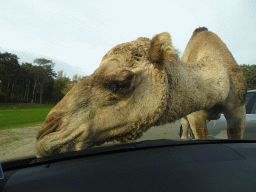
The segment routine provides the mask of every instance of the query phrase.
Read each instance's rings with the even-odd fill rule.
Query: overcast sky
[[[102,58],[108,50],[118,44],[131,41],[141,37],[146,37],[151,38],[156,34],[166,31],[172,36],[173,44],[179,52],[181,57],[190,38],[195,28],[205,26],[211,31],[217,34],[224,42],[232,53],[238,64],[256,64],[256,0],[246,0],[242,1],[230,0],[165,0],[144,1],[140,0],[118,0],[114,1],[108,0],[105,1],[93,0],[0,0],[0,48],[10,51],[20,51],[36,55],[43,55],[47,57],[53,58],[53,62],[58,61],[62,61],[72,66],[79,66],[85,74],[90,75],[99,65]],[[21,58],[20,63],[25,61],[26,58]],[[70,70],[63,68],[64,72]]]

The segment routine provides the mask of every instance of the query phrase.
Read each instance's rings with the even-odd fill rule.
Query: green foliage
[[[44,58],[38,58],[33,61],[34,65],[30,63],[25,62],[20,65],[18,61],[18,56],[7,52],[3,53],[0,52],[0,103],[25,102],[37,103],[41,103],[46,102],[51,103],[60,101],[64,96],[73,86],[75,84],[85,77],[79,77],[75,74],[72,81],[68,78],[64,77],[55,81],[54,78],[58,75],[54,72],[53,68],[55,64],[52,60],[48,60]]]
[[[248,90],[256,89],[256,65],[252,65],[242,64],[244,65],[240,65],[240,66],[242,69],[247,80],[247,84]]]
[[[32,65],[31,63],[22,63],[22,65],[19,64],[17,55],[13,54],[7,52],[3,53],[0,52],[0,102],[27,102],[31,101],[32,102],[38,102],[40,98],[40,102],[45,101],[52,102],[50,97],[52,96],[53,77],[56,77],[57,75],[53,70],[54,63],[50,60],[44,59],[42,58],[34,60],[34,63],[38,64],[39,66]]]
[[[53,92],[54,100],[55,102],[59,102],[65,95],[63,92],[63,91],[68,84],[70,83],[70,79],[65,77],[61,77],[63,78],[58,78],[54,80]]]
[[[21,67],[22,67],[27,70],[30,71],[28,70],[32,69],[33,65],[30,63],[24,62],[26,63],[22,63]]]
[[[77,76],[77,75],[76,73],[73,77],[72,81],[67,82],[66,86],[65,87],[62,91],[62,92],[65,96],[71,89],[75,84],[79,82],[85,78],[87,77],[85,76],[86,77]]]
[[[40,66],[33,66],[32,70],[30,71],[33,73],[34,77],[34,86],[33,90],[31,103],[33,103],[35,98],[36,90],[37,89],[39,89],[40,95],[40,103],[42,103],[42,98],[44,90],[45,84],[45,83],[49,83],[53,78],[54,77],[58,76],[57,75],[52,69],[55,64],[50,60],[44,59],[45,58],[41,58],[39,59],[35,59],[34,62],[35,63],[39,65]]]
[[[33,62],[39,65],[39,68],[43,68],[43,70],[44,74],[41,73],[41,75],[46,76],[53,77],[57,77],[57,75],[53,70],[54,65],[55,67],[55,63],[52,62],[52,60],[48,60],[43,58],[38,58],[40,59],[35,59]]]
[[[20,66],[18,62],[19,57],[18,59],[17,55],[13,54],[7,52],[3,53],[0,52],[0,80],[5,81],[11,81],[12,79],[16,79],[17,77]]]
[[[62,91],[63,95],[65,96],[71,89],[74,85],[74,83],[70,82],[69,84],[68,82]]]

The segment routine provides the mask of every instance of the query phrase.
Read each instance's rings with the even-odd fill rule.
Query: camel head
[[[117,45],[109,51],[103,58],[100,65],[93,74],[87,77],[75,85],[59,103],[50,111],[37,135],[37,146],[38,157],[45,156],[70,151],[76,151],[80,150],[114,140],[124,142],[141,137],[142,133],[155,124],[159,120],[166,110],[169,90],[168,87],[168,79],[165,70],[166,63],[171,62],[178,57],[172,45],[169,33],[165,32],[155,36],[152,40],[141,37],[134,41]]]

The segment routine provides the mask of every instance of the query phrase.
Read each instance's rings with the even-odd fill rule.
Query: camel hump
[[[207,31],[209,30],[205,27],[198,27],[200,28],[196,28],[193,33],[193,37],[194,36],[199,33],[203,31]]]
[[[193,31],[196,33],[198,33],[203,31],[207,31],[209,30],[205,27],[200,27],[198,28],[197,28]]]

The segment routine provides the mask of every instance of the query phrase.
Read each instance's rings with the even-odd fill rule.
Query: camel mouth
[[[85,130],[79,129],[75,130],[77,131],[67,129],[67,131],[60,131],[52,133],[48,135],[45,135],[42,139],[37,142],[37,146],[36,147],[38,152],[38,157],[43,156],[49,156],[51,155],[69,151],[73,150],[76,145],[76,143],[81,136],[83,135],[84,131]]]
[[[71,141],[68,143],[62,146],[57,150],[59,151],[55,151],[56,154],[70,152],[83,150],[89,148],[90,148],[91,145],[88,144],[88,142],[84,141],[77,142],[77,140],[73,141]]]
[[[67,143],[67,145],[63,147],[62,152],[73,151],[78,151],[97,146],[99,146],[105,143],[112,142],[116,141],[121,143],[125,143],[139,139],[143,135],[143,131],[140,127],[136,126],[134,127],[125,125],[123,126],[117,127],[113,129],[99,133],[98,133],[87,135],[87,138],[84,138],[83,135],[79,136],[76,140],[70,143]],[[144,131],[151,127],[150,126],[146,126]],[[114,131],[117,134],[113,134]]]

